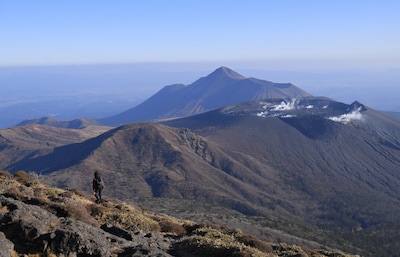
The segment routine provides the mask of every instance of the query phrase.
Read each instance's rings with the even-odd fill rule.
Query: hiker
[[[93,189],[93,194],[95,195],[96,199],[96,203],[102,203],[102,191],[104,188],[104,182],[97,171],[94,174],[92,189]]]

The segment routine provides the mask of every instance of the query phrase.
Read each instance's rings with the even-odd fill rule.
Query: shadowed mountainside
[[[2,168],[21,160],[37,157],[52,152],[55,147],[81,142],[99,135],[106,131],[104,127],[100,129],[83,130],[60,128],[48,126],[32,124],[32,125],[14,127],[0,130],[0,164]]]
[[[132,122],[143,121],[151,121],[170,118],[188,116],[231,105],[258,99],[295,97],[310,96],[308,93],[289,83],[275,83],[263,80],[252,78],[246,78],[230,69],[225,67],[220,67],[207,76],[201,78],[189,85],[178,84],[167,86],[139,105],[126,111],[111,117],[100,119],[99,122],[108,125],[120,125]]]
[[[55,148],[52,153],[35,158],[29,158],[13,164],[5,169],[13,171],[22,169],[31,170],[43,174],[49,174],[45,179],[49,182],[66,187],[74,186],[82,189],[87,188],[89,182],[86,177],[91,176],[94,170],[99,170],[106,178],[108,182],[108,194],[124,198],[133,195],[198,199],[199,200],[210,200],[236,206],[244,212],[255,212],[247,202],[246,197],[258,198],[260,202],[264,196],[259,194],[247,184],[227,174],[223,169],[247,170],[250,175],[252,171],[238,162],[232,168],[230,162],[231,157],[223,149],[186,129],[179,129],[151,123],[136,123],[116,128],[82,143],[71,144]],[[242,191],[249,195],[245,196],[236,191],[242,187]],[[232,187],[226,187],[226,183]],[[260,170],[265,167],[261,165]]]
[[[325,98],[308,97],[299,99],[283,99],[256,101],[228,107],[186,118],[164,122],[169,126],[153,123],[135,123],[119,127],[83,142],[56,147],[52,153],[32,158],[26,158],[4,168],[11,171],[23,169],[49,175],[43,177],[47,183],[65,188],[76,187],[84,190],[90,188],[90,179],[94,171],[101,171],[107,182],[107,195],[123,198],[128,198],[133,196],[164,197],[179,199],[190,199],[222,205],[249,215],[268,216],[287,224],[286,231],[290,231],[293,224],[300,224],[313,232],[310,239],[327,242],[336,248],[345,242],[346,248],[367,256],[388,256],[400,249],[397,236],[400,225],[396,215],[400,210],[399,198],[400,192],[400,124],[356,102],[348,105]],[[387,244],[391,245],[390,249],[384,248]]]

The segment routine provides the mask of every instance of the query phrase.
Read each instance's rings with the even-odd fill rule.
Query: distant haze
[[[90,118],[99,118],[109,116],[133,107],[144,101],[165,86],[177,83],[188,84],[192,83],[199,78],[205,76],[220,66],[227,66],[247,77],[253,77],[278,83],[284,83],[289,82],[316,96],[325,96],[347,103],[357,100],[366,105],[378,110],[389,111],[400,111],[400,70],[383,70],[379,71],[361,70],[340,71],[336,70],[286,70],[272,69],[270,65],[252,65],[237,63],[170,63],[138,63],[134,64],[84,65],[21,67],[0,67],[0,82],[1,88],[0,109],[3,119],[0,123],[0,127],[7,127],[12,126],[25,119],[32,119],[47,116],[53,116],[59,119]]]
[[[253,77],[278,83],[290,82],[314,95],[323,95],[348,103],[357,100],[373,108],[388,111],[399,111],[400,43],[400,1],[389,0],[383,1],[338,0],[334,1],[235,1],[220,0],[186,1],[76,1],[0,1],[0,103],[1,127],[11,126],[25,119],[31,119],[50,115],[62,120],[80,117],[98,118],[111,115],[133,107],[148,98],[166,85],[181,83],[186,85],[222,66],[228,67],[247,77]]]

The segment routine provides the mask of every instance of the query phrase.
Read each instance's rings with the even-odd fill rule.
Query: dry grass
[[[237,240],[240,242],[244,243],[244,244],[258,249],[264,252],[268,252],[268,253],[273,251],[272,243],[269,243],[261,240],[251,235],[243,234],[238,234],[237,236]]]
[[[152,232],[173,235],[180,239],[172,247],[172,252],[183,257],[189,256],[242,257],[298,256],[333,256],[328,253],[289,245],[266,243],[253,236],[244,234],[239,230],[231,229],[222,226],[209,224],[199,224],[191,221],[181,220],[162,214],[155,213],[136,208],[125,203],[117,203],[107,200],[103,205],[95,204],[92,196],[77,190],[64,190],[47,187],[34,179],[24,172],[19,172],[12,180],[7,173],[0,172],[0,188],[4,188],[6,196],[37,205],[61,217],[67,217],[85,222],[91,225],[98,226],[107,223],[132,232]],[[41,256],[54,257],[52,253],[25,255],[30,257]],[[1,208],[0,212],[8,212],[8,209]],[[277,253],[284,253],[287,255],[281,255]],[[334,256],[347,256],[338,254]],[[118,248],[112,251],[118,252]],[[13,256],[19,256],[16,252]]]
[[[47,187],[43,184],[36,180],[24,171],[19,171],[14,174],[13,180],[7,172],[2,172],[0,178],[0,187],[4,193],[8,196],[18,200],[34,203],[60,217],[69,217],[69,218],[82,221],[91,225],[98,226],[101,224],[108,223],[130,231],[161,232],[160,224],[151,216],[147,216],[139,210],[127,204],[116,204],[106,200],[104,205],[98,205],[93,202],[93,196],[87,194],[75,189],[69,190],[63,190],[56,188]],[[27,194],[28,191],[33,194]]]
[[[139,231],[150,232],[160,232],[160,226],[157,221],[145,215],[139,211],[130,206],[124,205],[120,205],[113,206],[113,203],[108,203],[107,206],[92,204],[87,206],[91,215],[97,220],[102,223],[106,223],[123,228],[123,229],[135,232]]]
[[[48,204],[48,205],[44,207],[49,210],[59,217],[68,217],[72,219],[81,221],[94,226],[99,226],[99,222],[90,215],[85,207],[79,204],[73,203],[74,202],[70,203],[66,202],[68,203],[60,203]]]
[[[162,216],[160,217],[155,217],[155,219],[158,223],[160,227],[161,232],[174,234],[175,235],[184,235],[186,234],[186,230],[184,226],[183,227],[182,222],[178,222],[177,220],[170,217]]]
[[[216,255],[228,252],[241,255],[231,255],[234,256],[267,256],[260,254],[261,251],[253,247],[257,245],[255,240],[246,239],[242,235],[242,242],[238,241],[231,231],[222,231],[215,228],[206,228],[202,226],[195,226],[194,222],[180,220],[164,215],[145,211],[124,203],[116,203],[109,201],[105,201],[103,205],[93,203],[93,197],[78,190],[63,190],[55,188],[49,188],[40,183],[32,183],[32,178],[27,174],[23,172],[19,172],[16,176],[12,186],[8,188],[7,192],[9,196],[23,200],[25,196],[21,195],[18,188],[26,184],[31,186],[35,196],[29,200],[36,203],[43,208],[51,212],[60,217],[68,217],[76,220],[80,220],[89,224],[97,226],[107,223],[133,232],[156,232],[181,236],[183,239],[181,245],[185,245],[187,248],[200,246],[202,253],[211,253]],[[250,240],[254,246],[250,246]],[[2,181],[6,180],[2,176]],[[196,229],[196,233],[192,232]]]
[[[6,178],[10,178],[9,179],[13,177],[13,175],[7,171],[2,171],[1,169],[0,173],[0,177]]]
[[[16,251],[12,250],[10,254],[10,257],[19,257],[18,253]]]
[[[186,252],[187,256],[207,256],[223,257],[227,256],[238,257],[262,257],[277,256],[272,253],[263,252],[256,248],[247,245],[242,242],[238,241],[235,234],[228,234],[216,229],[209,227],[202,227],[192,231],[192,235],[183,238],[179,244],[179,251],[182,255],[182,251]]]
[[[18,171],[14,173],[14,177],[16,180],[22,184],[27,185],[31,185],[29,184],[33,181],[32,177],[31,177],[24,171]]]

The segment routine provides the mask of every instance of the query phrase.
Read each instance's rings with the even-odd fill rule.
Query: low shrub
[[[173,221],[172,219],[165,218],[161,218],[158,220],[158,224],[160,225],[161,232],[167,233],[171,233],[177,235],[182,235],[186,234],[186,230],[182,225],[178,223]]]
[[[244,244],[258,249],[263,252],[270,253],[272,253],[273,252],[272,243],[265,242],[251,235],[243,235],[245,234],[238,236],[237,239],[240,242],[244,243]]]
[[[10,179],[14,176],[12,174],[7,171],[0,170],[0,178],[3,178]]]
[[[30,186],[32,182],[32,178],[26,172],[22,170],[21,170],[14,173],[14,177],[18,182],[27,186]]]
[[[109,224],[131,231],[135,232],[139,231],[148,232],[160,232],[161,230],[160,225],[154,220],[144,215],[140,212],[136,210],[132,207],[127,205],[118,205],[114,208],[96,204],[92,204],[87,206],[90,215],[100,222]]]
[[[235,235],[230,234],[226,234],[216,229],[209,227],[202,227],[192,231],[192,235],[183,238],[175,247],[177,253],[182,255],[199,256],[205,256],[224,257],[228,256],[237,257],[264,257],[271,256],[271,254],[265,253],[255,248],[246,245],[238,241]]]
[[[99,225],[97,222],[90,214],[84,206],[71,203],[52,203],[47,205],[47,209],[55,214],[56,216],[61,217],[67,217],[72,219],[81,221],[94,226],[98,226]]]

